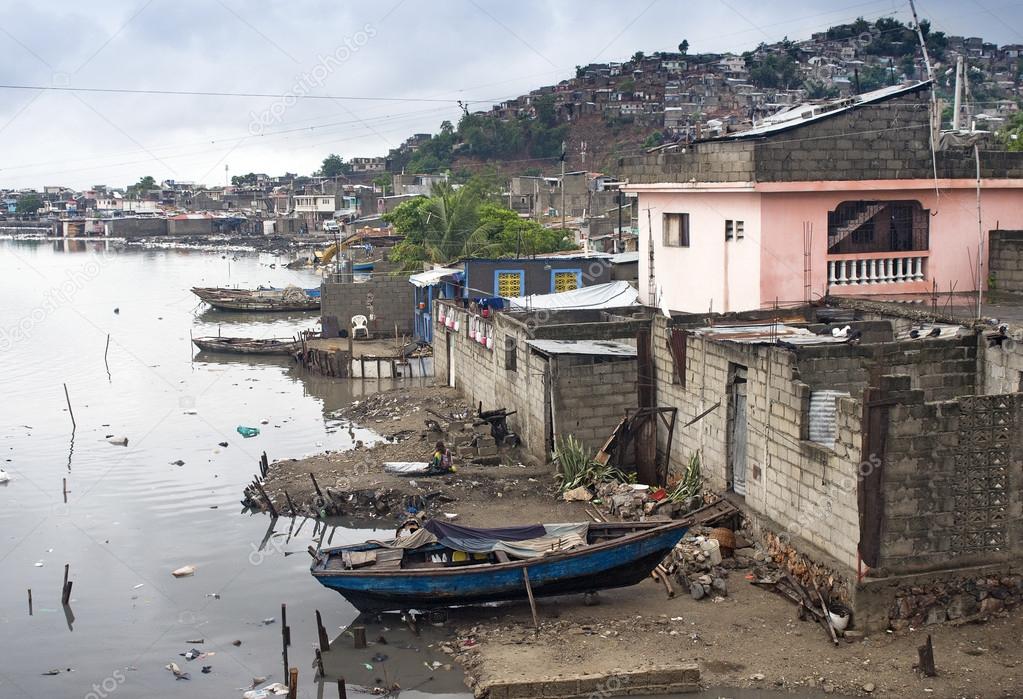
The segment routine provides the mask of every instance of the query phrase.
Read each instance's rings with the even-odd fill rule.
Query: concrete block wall
[[[376,317],[368,323],[373,336],[393,338],[396,323],[400,334],[408,336],[414,332],[414,305],[413,286],[409,283],[407,274],[374,274],[369,281],[335,282],[325,281],[321,287],[321,315],[326,316],[332,315],[337,317],[342,328],[348,328],[352,317],[359,314]]]
[[[978,352],[982,385],[979,387],[984,394],[995,394],[1019,392],[1023,389],[1023,342],[1011,337],[998,345],[988,347],[986,340],[981,341]]]
[[[591,358],[576,359],[568,355],[554,358],[552,374],[554,417],[554,432],[556,439],[571,435],[593,452],[599,449],[625,414],[626,409],[637,408],[637,360],[633,358],[608,361],[595,361]]]
[[[855,569],[859,533],[856,476],[862,449],[860,400],[842,399],[837,404],[838,441],[832,450],[805,441],[810,386],[795,379],[796,354],[783,348],[718,342],[697,336],[687,337],[686,385],[673,383],[673,360],[667,345],[669,320],[658,316],[653,321],[653,341],[658,405],[678,408],[678,420],[670,451],[669,471],[680,475],[693,452],[699,449],[706,489],[723,490],[728,486],[727,455],[729,364],[747,367],[747,492],[744,501],[751,510],[773,521],[790,539],[805,541],[848,568]],[[712,411],[688,428],[681,427],[715,404]],[[663,447],[667,431],[659,428],[659,439]]]
[[[924,402],[924,391],[910,391],[889,409],[887,442],[882,467],[884,512],[880,565],[889,575],[997,563],[1023,555],[1023,437],[1019,428],[1023,423],[1023,397],[1019,394],[966,397],[944,402]]]
[[[993,290],[1017,293],[1023,293],[1023,231],[993,230],[989,236],[989,287]]]

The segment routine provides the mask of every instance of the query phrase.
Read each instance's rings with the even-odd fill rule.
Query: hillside
[[[863,19],[829,28],[801,41],[782,40],[742,54],[687,54],[688,42],[682,41],[679,52],[635,53],[631,60],[578,66],[575,76],[493,106],[490,110],[464,114],[457,125],[445,121],[436,135],[418,134],[387,154],[387,170],[423,173],[451,171],[457,180],[480,171],[501,175],[557,173],[563,141],[566,146],[566,169],[609,170],[618,156],[670,141],[685,141],[738,129],[758,118],[809,100],[830,98],[926,78],[926,70],[915,31],[895,19],[883,17],[872,23]],[[931,30],[926,20],[921,22],[940,96],[952,95],[955,62],[961,55],[969,66],[971,118],[993,130],[1020,109],[1023,45],[996,46],[977,37],[950,36]]]

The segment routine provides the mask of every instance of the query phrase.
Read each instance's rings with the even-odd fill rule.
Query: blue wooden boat
[[[374,262],[357,262],[352,264],[352,268],[354,272],[370,272],[374,270]]]
[[[540,550],[543,544],[530,557],[514,558],[521,552],[518,547],[550,542],[550,538],[528,538],[540,525],[503,529],[473,529],[429,520],[424,526],[425,530],[457,533],[440,537],[422,546],[403,548],[402,538],[391,542],[372,542],[317,550],[309,547],[314,560],[310,572],[323,585],[339,592],[360,611],[371,612],[444,607],[527,599],[524,571],[528,571],[528,580],[534,596],[565,595],[633,585],[643,580],[669,554],[687,530],[692,521],[666,522],[594,523],[583,525],[546,525],[550,527],[580,527],[584,534],[565,549]]]

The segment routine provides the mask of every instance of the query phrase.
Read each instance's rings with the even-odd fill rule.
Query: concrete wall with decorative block
[[[855,399],[840,399],[836,405],[837,441],[832,449],[806,440],[806,423],[810,386],[795,379],[796,353],[786,348],[723,342],[691,334],[686,339],[686,384],[676,381],[674,360],[668,347],[669,319],[655,317],[653,340],[658,405],[679,408],[678,419],[672,445],[665,445],[667,431],[660,427],[659,438],[662,448],[669,446],[669,470],[680,475],[693,451],[700,450],[705,487],[721,491],[731,486],[727,465],[729,378],[730,364],[746,367],[747,423],[747,473],[745,503],[749,509],[769,519],[791,539],[804,541],[850,569],[855,569],[859,536],[856,476],[862,450],[860,402]],[[710,412],[689,427],[682,427],[710,408]]]

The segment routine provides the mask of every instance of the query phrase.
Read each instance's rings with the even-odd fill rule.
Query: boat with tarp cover
[[[526,579],[534,596],[573,594],[633,585],[643,580],[667,556],[689,528],[690,521],[559,524],[540,524],[500,528],[473,528],[430,519],[422,527],[387,541],[372,540],[359,544],[319,549],[310,546],[312,575],[323,585],[339,592],[360,611],[367,612],[445,607],[528,598]]]

